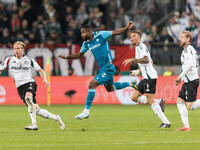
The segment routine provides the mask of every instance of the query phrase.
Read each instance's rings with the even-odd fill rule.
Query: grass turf
[[[200,110],[189,111],[189,117],[191,128],[191,132],[174,132],[174,130],[181,127],[182,123],[176,105],[167,105],[165,114],[172,123],[172,127],[168,129],[160,129],[158,128],[161,122],[153,112],[149,105],[130,106],[114,105],[93,105],[91,110],[89,119],[81,120],[76,120],[72,118],[83,110],[84,106],[76,105],[57,105],[53,106],[42,106],[40,107],[46,109],[55,114],[60,114],[63,118],[63,120],[66,124],[66,130],[62,131],[59,127],[56,121],[51,120],[38,117],[37,118],[39,129],[38,131],[28,131],[24,129],[24,126],[31,122],[26,106],[0,106],[0,149],[3,150],[46,150],[62,150],[66,149],[73,150],[106,150],[123,149],[127,150],[134,149],[147,150],[152,149],[156,150],[159,149],[166,150],[171,149],[175,150],[182,149],[180,150],[191,149],[199,149],[200,145],[200,127],[199,129],[200,121]]]

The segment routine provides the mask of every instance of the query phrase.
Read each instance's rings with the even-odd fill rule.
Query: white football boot
[[[64,124],[60,115],[57,115],[57,121],[60,126],[61,129],[64,130],[65,130],[65,124]]]
[[[83,111],[83,112],[76,116],[74,118],[78,120],[89,118],[89,112]]]

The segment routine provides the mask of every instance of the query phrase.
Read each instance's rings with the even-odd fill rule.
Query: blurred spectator
[[[10,23],[11,33],[14,34],[18,31],[20,30],[21,22],[19,18],[17,13],[13,13],[11,19]]]
[[[50,19],[50,21],[47,25],[46,32],[47,36],[50,32],[50,30],[57,30],[58,34],[61,35],[62,35],[62,31],[60,23],[57,21],[57,17],[56,16],[52,16]]]
[[[45,26],[46,28],[46,23],[44,19],[43,20],[43,15],[38,15],[37,18],[36,23],[38,23],[34,26],[35,30],[34,28],[35,32],[37,29],[38,28],[40,36],[41,42],[45,42],[46,37]],[[37,24],[37,28],[36,26]]]
[[[126,38],[122,41],[121,40],[120,44],[131,45],[130,34],[131,34],[131,30],[130,29],[127,33],[127,34]]]
[[[172,37],[174,42],[177,43],[179,40],[180,35],[181,35],[184,30],[184,29],[181,25],[177,23],[173,17],[169,19],[169,23],[170,23],[167,27],[167,31],[171,37]]]
[[[151,23],[153,24],[157,21],[159,20],[162,15],[162,12],[158,10],[158,7],[157,9],[154,3],[151,3],[149,7],[149,11],[148,15],[150,16]]]
[[[76,76],[74,72],[74,69],[71,67],[69,67],[68,70],[68,75],[71,76]]]
[[[160,37],[161,47],[158,48],[157,55],[161,58],[163,65],[171,65],[172,63],[171,57],[171,53],[169,52],[169,48],[170,48],[169,44],[173,42],[173,41],[172,37],[168,34],[168,30],[165,28],[163,28],[162,31],[162,33]]]
[[[23,15],[22,19],[26,19],[28,21],[29,25],[30,28],[32,24],[32,22],[36,20],[36,12],[33,7],[32,8],[29,2],[30,1],[23,0],[21,3],[21,10],[23,10]]]
[[[173,66],[169,66],[167,70],[167,72],[166,70],[163,74],[163,76],[172,76],[174,73],[174,67]]]
[[[195,24],[193,19],[189,19],[189,26],[185,29],[188,31],[192,32],[193,34],[193,32],[196,28]]]
[[[67,30],[67,34],[66,34],[66,40],[68,44],[66,45],[71,46],[72,44],[75,44],[75,42],[78,40],[76,39],[78,37],[74,36],[74,30],[72,29]],[[69,43],[69,42],[71,42]],[[71,44],[70,44],[71,43]]]
[[[83,24],[83,25],[86,24],[90,25],[93,29],[97,28],[97,27],[94,21],[95,19],[94,13],[92,12],[90,12],[89,15],[88,19],[86,19],[84,23]]]
[[[34,33],[35,32],[30,32],[28,36],[28,44],[31,44],[40,43],[40,39],[37,37],[36,36]]]
[[[146,23],[149,19],[150,20],[149,16],[147,15],[144,9],[145,8],[138,8],[135,15],[133,19],[134,21],[134,25],[135,29],[137,29],[142,30],[145,26],[145,21]]]
[[[19,31],[18,31],[15,37],[14,42],[19,41],[21,41],[27,44],[28,44],[28,42],[26,38],[24,37],[23,32]]]
[[[24,37],[27,39],[30,32],[30,30],[28,22],[25,18],[23,21],[22,19],[21,28],[21,32],[23,32]]]
[[[196,17],[199,21],[200,19],[200,0],[197,0],[196,5],[194,8],[193,12],[194,11],[195,18]]]
[[[81,26],[88,17],[88,14],[86,12],[86,7],[87,6],[81,5],[77,11],[76,20],[80,28]]]
[[[0,2],[0,33],[1,33],[3,29],[8,27],[9,25],[9,12],[6,10],[5,5],[4,3]]]
[[[52,17],[59,18],[59,15],[57,11],[54,6],[55,5],[52,5],[50,4],[46,12],[48,14],[48,18],[51,19]]]
[[[146,33],[147,35],[151,34],[152,30],[151,23],[151,21],[149,20],[145,22],[145,26],[143,30],[143,33]]]
[[[189,20],[190,18],[185,11],[183,11],[181,17],[177,19],[177,21],[180,25],[184,27],[185,30],[189,25]]]
[[[18,13],[19,9],[18,5],[17,4],[13,4],[11,9],[11,13]]]
[[[196,4],[197,0],[187,0],[186,5],[186,12],[189,14],[193,13],[194,8]]]
[[[194,36],[193,40],[195,49],[198,51],[198,55],[200,52],[200,19],[197,23],[197,27],[194,31],[193,34],[194,32]]]
[[[10,33],[8,28],[7,28],[3,29],[2,37],[1,35],[0,37],[0,44],[3,44],[12,46],[13,41],[12,41],[10,37]]]
[[[12,7],[12,5],[16,4],[17,2],[17,0],[1,0],[1,3],[5,3],[3,4],[5,5],[7,10],[10,11],[11,11]]]
[[[54,45],[61,44],[62,40],[62,39],[58,33],[57,30],[53,29],[51,31],[50,29],[50,34],[48,37],[47,35],[46,44],[50,45]]]

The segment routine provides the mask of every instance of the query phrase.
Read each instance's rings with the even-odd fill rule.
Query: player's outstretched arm
[[[46,87],[50,85],[50,84],[47,80],[46,75],[43,69],[42,69],[38,70],[38,71],[43,80],[43,84],[44,83]]]
[[[132,28],[134,25],[135,24],[131,21],[123,28],[117,29],[112,32],[112,35],[117,35],[121,34],[127,30],[128,29]]]
[[[142,57],[144,58],[137,59],[133,58],[124,60],[122,64],[125,66],[129,63],[133,63],[134,62],[135,63],[146,64],[150,61],[149,60],[147,56]]]
[[[68,59],[76,59],[80,58],[85,54],[81,52],[78,53],[76,53],[74,54],[69,56],[59,55],[58,54],[57,58]]]

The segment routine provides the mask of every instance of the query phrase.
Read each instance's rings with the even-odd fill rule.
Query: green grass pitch
[[[83,120],[75,120],[74,116],[81,112],[85,106],[81,105],[55,105],[53,106],[40,106],[40,107],[48,110],[53,113],[61,115],[66,125],[66,130],[62,131],[59,127],[56,121],[51,120],[38,117],[37,118],[39,129],[38,131],[28,131],[24,129],[24,126],[30,123],[29,115],[26,106],[0,106],[0,150],[115,150],[117,149],[128,150],[132,149],[137,150],[173,150],[200,149],[200,109],[189,111],[189,115],[190,125],[192,130],[189,132],[174,132],[174,130],[182,126],[182,123],[176,105],[167,105],[165,114],[172,123],[172,127],[168,129],[160,129],[158,128],[161,122],[148,105],[127,106],[117,105],[93,105],[90,114],[90,118]]]

